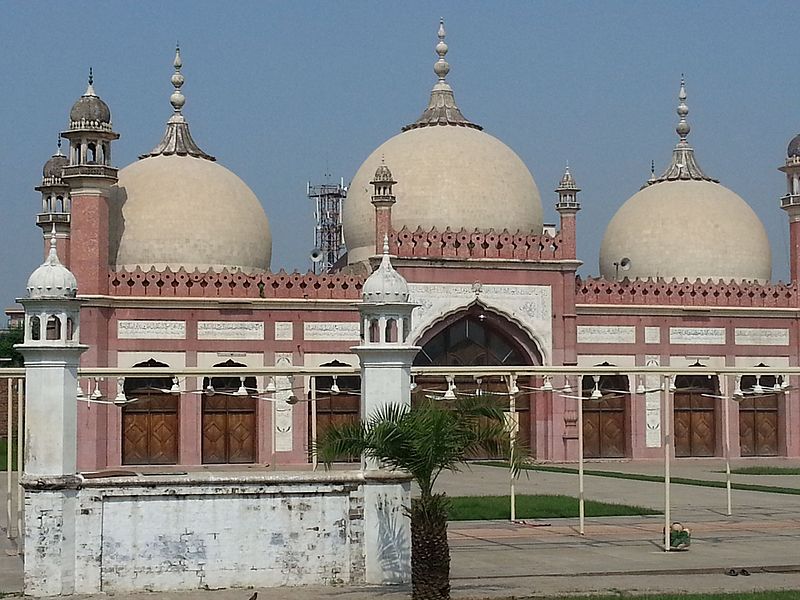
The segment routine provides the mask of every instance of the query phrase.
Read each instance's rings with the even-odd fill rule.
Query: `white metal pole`
[[[318,465],[318,458],[316,449],[317,445],[317,438],[318,434],[317,427],[317,401],[316,376],[312,376],[310,384],[311,386],[311,430],[312,456],[312,470],[316,472]]]
[[[23,390],[24,382],[24,378],[19,378],[17,382],[17,463],[17,503],[16,507],[17,527],[17,535],[21,537],[23,528],[22,517],[22,508],[24,500],[23,489],[19,482],[24,467],[23,462],[23,452],[24,444],[23,435],[24,429],[23,425],[24,421],[24,394]]]
[[[584,486],[584,437],[583,414],[583,394],[582,381],[580,381],[578,387],[579,393],[577,413],[578,442],[579,478],[579,535],[585,535],[585,509]]]
[[[7,486],[6,497],[7,511],[6,528],[7,538],[13,539],[12,527],[13,511],[12,476],[13,436],[13,380],[10,378],[6,378],[7,388],[7,456],[6,465],[7,469],[6,482]]]
[[[724,382],[724,388],[722,393],[721,393],[724,411],[724,449],[726,468],[726,486],[727,516],[732,516],[731,485],[730,452],[730,405],[731,399],[727,394],[729,388],[728,383],[728,376],[719,378]]]
[[[514,457],[516,430],[517,430],[516,421],[516,398],[514,393],[511,393],[509,404],[511,420],[509,429],[510,441],[510,467],[513,463]],[[509,467],[510,483],[510,518],[511,522],[516,521],[516,508],[515,485],[515,479],[512,471]]]
[[[664,415],[662,420],[664,432],[664,477],[665,487],[664,489],[665,499],[664,518],[665,516],[664,539],[664,552],[670,552],[671,513],[670,515],[670,477],[671,443],[671,431],[672,411],[670,399],[670,376],[663,376]]]

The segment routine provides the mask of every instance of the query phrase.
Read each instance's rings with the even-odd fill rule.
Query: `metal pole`
[[[312,376],[310,384],[311,388],[311,432],[312,454],[312,470],[316,472],[318,465],[318,460],[316,448],[317,442],[317,403],[316,376]]]
[[[583,398],[582,381],[579,385],[579,394],[577,416],[578,416],[577,425],[578,429],[579,479],[579,535],[585,535],[585,508],[584,485],[584,445],[583,410]]]
[[[20,378],[17,382],[17,445],[16,449],[17,453],[17,504],[16,508],[17,526],[17,535],[22,537],[23,526],[22,519],[22,508],[24,500],[23,489],[19,484],[19,480],[24,468],[23,459],[23,452],[24,442],[23,437],[24,407],[23,409],[24,401],[23,391],[24,379]]]
[[[728,377],[719,377],[724,383],[724,391],[719,395],[723,396],[724,420],[724,451],[726,467],[726,484],[727,516],[732,516],[731,488],[730,450],[730,415],[729,404],[731,400],[727,395],[728,385]]]
[[[664,417],[663,416],[664,441],[664,471],[665,475],[664,479],[665,485],[664,491],[665,497],[665,505],[664,514],[665,518],[664,537],[664,552],[670,552],[671,513],[670,515],[670,477],[671,443],[671,420],[672,420],[670,396],[670,376],[667,375],[663,377]]]
[[[7,455],[6,466],[7,470],[6,481],[7,488],[6,493],[6,501],[7,507],[6,532],[8,539],[13,539],[12,527],[13,511],[12,476],[13,436],[13,380],[6,377],[7,389]]]
[[[515,439],[517,426],[516,423],[516,402],[515,393],[510,394],[510,411],[511,421],[509,430],[510,434],[510,448],[509,467],[513,465],[515,445]],[[515,479],[511,468],[509,468],[510,482],[510,519],[512,523],[516,520]]]

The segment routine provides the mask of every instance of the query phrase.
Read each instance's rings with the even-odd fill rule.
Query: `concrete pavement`
[[[733,516],[725,516],[725,489],[675,485],[672,490],[672,516],[693,529],[691,550],[672,554],[661,551],[663,516],[586,519],[586,536],[577,533],[577,518],[515,524],[504,522],[463,522],[450,524],[453,598],[519,598],[576,593],[616,592],[747,591],[763,589],[800,589],[800,496],[733,490]],[[663,509],[663,484],[586,476],[586,498]],[[409,589],[323,587],[266,589],[259,592],[260,600],[298,600],[323,599],[352,600],[409,598]],[[476,466],[459,474],[443,473],[440,486],[451,495],[506,495],[508,478],[504,469]],[[577,475],[532,471],[517,482],[517,493],[577,494]],[[121,599],[162,600],[175,599],[248,600],[253,590],[225,590],[116,596]],[[719,478],[720,461],[674,461],[672,475],[700,479]],[[18,556],[0,555],[0,592],[18,593],[21,587],[21,566]],[[659,474],[662,467],[656,463],[606,462],[587,464],[587,469]],[[764,482],[764,476],[734,476],[734,480],[800,488],[800,476],[779,476],[776,481]],[[724,573],[731,568],[746,568],[752,575],[731,577]],[[800,461],[777,461],[784,466],[800,466]],[[734,464],[757,464],[748,460]]]

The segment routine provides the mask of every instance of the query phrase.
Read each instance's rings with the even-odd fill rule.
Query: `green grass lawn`
[[[750,466],[731,469],[732,474],[757,475],[800,475],[800,468],[796,467],[755,466]]]
[[[626,594],[622,595],[586,596],[564,596],[551,598],[550,600],[618,600],[622,598],[629,600],[794,600],[800,597],[800,591],[764,591],[759,592],[718,593],[704,594],[689,594],[683,595],[677,594],[632,595]]]
[[[663,483],[665,478],[661,475],[654,475],[601,470],[585,469],[585,475],[612,478]],[[732,482],[732,489],[795,495],[800,495],[800,488],[774,486],[746,483]],[[671,477],[671,483],[682,485],[691,485],[703,487],[726,488],[726,481],[706,480],[678,477]],[[522,467],[526,470],[560,473],[577,474],[578,468],[546,465],[533,464]],[[482,461],[477,463],[481,465],[508,468],[507,463],[496,461]]]
[[[508,520],[510,516],[510,496],[472,496],[468,497],[449,497],[451,504],[448,518],[453,521],[474,520]],[[577,517],[579,513],[579,505],[578,498],[564,495],[517,495],[516,500],[516,517],[520,519],[539,519]],[[585,504],[585,514],[589,517],[612,516],[630,516],[662,514],[657,511],[642,507],[606,503],[587,500]]]

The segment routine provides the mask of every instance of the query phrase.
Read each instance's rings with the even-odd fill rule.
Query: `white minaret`
[[[363,302],[359,306],[361,317],[361,344],[351,349],[359,356],[361,368],[361,418],[366,419],[382,406],[391,404],[411,407],[411,365],[419,349],[407,341],[411,328],[411,314],[415,304],[409,302],[409,291],[407,281],[392,267],[389,256],[388,238],[384,238],[383,256],[380,265],[366,281],[362,289]],[[410,523],[402,507],[410,505],[410,482],[408,476],[383,469],[376,461],[364,459],[362,465],[365,477],[364,496],[365,516],[364,529],[366,582],[375,584],[408,583],[411,577],[410,557],[411,553]]]
[[[77,283],[75,276],[61,264],[56,251],[56,234],[54,226],[50,241],[50,250],[45,262],[32,273],[27,284],[27,297],[18,301],[25,307],[25,328],[24,343],[16,346],[25,358],[26,377],[24,467],[20,482],[25,491],[24,532],[24,594],[34,596],[49,596],[75,593],[75,543],[76,491],[81,479],[76,473],[77,437],[77,373],[80,357],[88,347],[79,343],[79,322],[81,301],[76,299]]]

